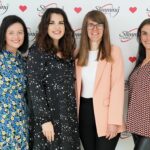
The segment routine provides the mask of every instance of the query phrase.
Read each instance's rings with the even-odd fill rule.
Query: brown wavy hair
[[[75,50],[76,46],[75,38],[73,29],[72,28],[69,22],[66,14],[62,9],[58,8],[48,8],[43,15],[41,19],[41,21],[38,28],[39,30],[39,31],[36,36],[36,43],[39,48],[39,50],[41,50],[45,52],[52,52],[56,53],[61,50],[63,58],[70,58],[68,57],[73,56],[73,51]],[[48,34],[48,28],[51,17],[51,16],[53,13],[62,15],[64,20],[65,31],[64,36],[60,39],[59,44],[59,48],[57,48],[55,47],[52,39]]]
[[[101,42],[99,46],[99,50],[97,58],[97,60],[102,59],[100,60],[106,59],[106,61],[112,61],[111,52],[111,48],[110,37],[108,23],[106,17],[101,11],[94,10],[89,12],[88,12],[84,18],[82,26],[81,40],[80,41],[79,52],[77,56],[78,60],[77,64],[81,66],[83,66],[87,64],[88,58],[88,52],[90,49],[90,43],[87,31],[87,26],[88,20],[91,20],[98,23],[98,24],[102,24],[104,25],[104,29],[102,38]]]

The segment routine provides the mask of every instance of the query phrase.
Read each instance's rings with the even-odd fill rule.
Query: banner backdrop
[[[124,59],[125,65],[125,80],[127,80],[128,76],[135,64],[137,51],[137,46],[136,35],[137,29],[140,23],[146,18],[150,17],[150,1],[132,0],[93,0],[0,0],[0,24],[4,17],[8,15],[13,14],[20,16],[25,22],[28,28],[29,37],[30,41],[30,46],[33,42],[36,34],[38,30],[38,25],[42,15],[45,10],[50,7],[58,7],[64,9],[75,32],[75,36],[78,44],[79,43],[81,31],[81,26],[83,18],[88,11],[93,10],[98,10],[104,12],[108,20],[110,29],[111,36],[111,40],[113,44],[118,46],[121,48]],[[132,150],[133,144],[132,140],[133,139],[129,138],[125,140],[120,140],[116,150]],[[127,100],[126,103],[127,105]]]

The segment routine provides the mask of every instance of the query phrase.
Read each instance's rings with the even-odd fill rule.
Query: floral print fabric
[[[28,148],[28,125],[27,120],[28,122],[27,109],[25,97],[26,81],[26,79],[24,69],[25,68],[25,64],[20,54],[17,51],[17,55],[15,56],[7,50],[4,50],[0,52],[0,149],[5,150],[27,150]]]

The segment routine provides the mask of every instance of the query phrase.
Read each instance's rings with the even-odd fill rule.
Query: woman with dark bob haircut
[[[75,42],[74,33],[69,22],[65,13],[62,9],[56,8],[48,8],[43,15],[40,22],[39,27],[39,31],[36,37],[36,40],[29,50],[29,55],[27,65],[28,70],[27,74],[28,76],[29,94],[31,113],[31,128],[32,126],[31,135],[31,149],[36,150],[80,150],[80,141],[79,139],[76,106],[74,80],[74,62],[73,53],[76,46]]]
[[[25,53],[27,51],[29,42],[28,37],[27,27],[26,26],[23,20],[19,17],[14,15],[9,15],[11,16],[7,16],[4,18],[0,27],[0,50],[1,52],[6,45],[6,32],[9,26],[17,22],[21,24],[22,24],[23,29],[24,33],[24,40],[22,44],[18,49],[18,51],[22,52],[20,53]]]
[[[0,28],[0,88],[0,143],[0,149],[6,150],[4,149],[15,150],[15,149],[28,150],[29,148],[28,143],[29,137],[28,139],[29,134],[28,127],[28,115],[25,95],[26,91],[26,85],[25,66],[25,62],[21,54],[26,52],[28,47],[28,37],[27,30],[26,26],[24,22],[20,17],[14,15],[10,15],[5,17],[2,21]]]
[[[127,131],[131,133],[133,137],[135,146],[133,150],[149,150],[150,148],[150,18],[143,20],[138,29],[137,34],[138,43],[139,45],[138,50],[138,54],[136,64],[133,70],[129,76],[129,105],[127,119]]]

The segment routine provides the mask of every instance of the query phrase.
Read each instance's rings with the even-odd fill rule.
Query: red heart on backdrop
[[[136,57],[129,57],[129,61],[133,63],[136,61]]]
[[[25,5],[20,5],[19,8],[23,13],[27,8],[27,6]]]
[[[81,13],[79,12],[83,9],[80,7],[75,7],[74,10],[76,13]]]
[[[130,12],[134,13],[137,9],[137,7],[131,7],[129,8]]]

